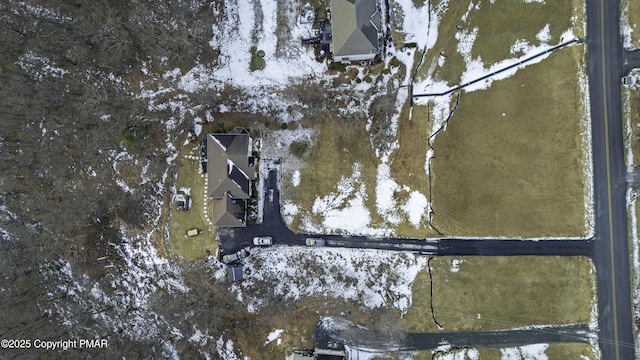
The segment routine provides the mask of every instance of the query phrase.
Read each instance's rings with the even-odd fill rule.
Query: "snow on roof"
[[[227,152],[227,147],[223,145],[221,141],[215,136],[214,135],[210,135],[209,137],[214,140],[219,147],[225,152]]]

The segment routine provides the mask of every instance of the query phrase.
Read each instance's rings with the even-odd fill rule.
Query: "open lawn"
[[[469,13],[465,27],[469,29],[478,28],[477,39],[473,46],[471,54],[473,58],[480,57],[487,66],[505,59],[512,57],[511,48],[518,40],[524,40],[530,44],[536,45],[541,42],[535,37],[545,26],[549,24],[549,36],[548,43],[556,44],[560,42],[561,34],[572,27],[571,19],[577,6],[582,7],[582,1],[574,0],[558,0],[550,2],[534,2],[499,0],[492,3],[482,2],[478,10],[473,10]],[[578,29],[582,30],[582,22]],[[580,36],[574,29],[576,36]]]
[[[471,359],[485,360],[496,359],[504,359],[503,353],[513,354],[514,357],[518,352],[517,348],[508,348],[507,352],[499,349],[478,348],[476,349],[463,349],[447,351],[437,355],[435,355],[430,351],[419,352],[412,360],[424,360],[455,359],[464,360]],[[548,344],[544,352],[546,359],[553,360],[577,359],[586,360],[595,360],[600,358],[594,352],[592,347],[588,344],[580,343],[556,343],[554,344]],[[513,359],[513,357],[506,357],[509,359]]]
[[[386,166],[380,164],[362,123],[354,124],[352,120],[337,118],[326,118],[318,127],[312,148],[305,150],[304,163],[301,167],[298,186],[292,186],[291,174],[283,174],[283,180],[285,203],[290,200],[297,208],[297,214],[292,217],[291,228],[295,231],[341,232],[341,228],[332,226],[343,216],[353,218],[350,227],[351,233],[371,234],[391,231],[395,236],[410,237],[423,237],[432,236],[436,233],[429,229],[425,211],[418,221],[411,222],[406,208],[421,209],[418,200],[421,194],[427,199],[429,188],[429,180],[425,173],[424,166],[428,144],[415,141],[419,131],[426,131],[424,122],[428,120],[426,115],[418,116],[413,124],[408,121],[408,107],[404,107],[400,116],[399,135],[400,148],[389,157],[390,176],[380,176]],[[392,205],[386,208],[395,214],[380,213],[379,202]],[[382,183],[392,183],[395,190],[379,190]],[[335,215],[344,209],[348,209],[341,215]]]
[[[215,228],[210,226],[205,217],[203,205],[204,199],[204,179],[198,172],[199,163],[180,157],[180,166],[176,186],[178,190],[182,187],[190,188],[192,200],[192,208],[188,211],[177,211],[174,203],[170,204],[173,206],[172,215],[169,224],[169,244],[172,252],[176,254],[192,260],[198,260],[203,259],[208,255],[207,250],[213,255],[218,245],[215,239]],[[202,230],[202,233],[194,237],[186,237],[186,229],[197,228]],[[196,143],[186,146],[190,149],[197,146]]]
[[[466,257],[460,258],[436,257],[431,260],[433,283],[433,305],[436,319],[445,331],[488,330],[509,329],[534,325],[555,325],[579,323],[589,323],[595,286],[595,272],[589,259],[580,257]],[[415,279],[413,287],[413,302],[404,319],[407,331],[426,332],[438,332],[437,326],[432,318],[430,288],[431,284],[428,269],[424,269]]]
[[[432,7],[441,9],[438,15],[440,19],[437,40],[433,48],[425,54],[423,64],[418,70],[418,79],[423,79],[429,76],[436,80],[444,80],[451,86],[459,84],[466,65],[463,57],[458,50],[460,41],[459,33],[470,33],[477,27],[477,36],[470,53],[472,59],[480,58],[486,67],[505,59],[518,56],[511,53],[511,47],[518,42],[525,41],[531,45],[538,45],[542,41],[536,36],[549,25],[547,43],[552,44],[559,44],[562,32],[572,29],[574,36],[583,37],[583,2],[578,0],[562,0],[550,2],[515,2],[503,0],[492,2],[474,2],[463,0],[442,8],[432,3]]]
[[[631,46],[634,48],[640,48],[640,3],[636,0],[622,0],[621,3],[623,10],[626,6],[629,25],[633,31],[631,33]]]
[[[428,197],[430,190],[430,180],[425,170],[426,157],[429,147],[427,139],[429,135],[429,130],[431,126],[427,106],[417,105],[413,107],[410,119],[408,106],[404,106],[400,115],[397,138],[399,147],[390,157],[390,164],[391,176],[400,184],[406,185],[412,190],[417,190]],[[399,224],[397,233],[409,237],[425,237],[438,235],[428,226],[427,222],[423,222],[418,228],[406,223]],[[396,198],[403,200],[410,195],[406,190],[396,192]]]
[[[343,177],[350,177],[354,171],[354,166],[359,167],[361,174],[357,183],[366,185],[367,200],[365,204],[368,208],[375,208],[375,202],[374,194],[376,174],[376,160],[370,148],[367,134],[362,126],[355,126],[339,118],[327,118],[320,124],[318,135],[307,159],[300,172],[300,184],[296,187],[291,187],[291,199],[302,210],[294,219],[291,226],[294,231],[302,231],[301,222],[301,216],[313,222],[315,226],[322,226],[323,217],[321,213],[315,213],[311,211],[317,198],[337,191],[337,185]]]
[[[432,161],[434,226],[447,235],[468,236],[545,237],[585,237],[585,219],[586,177],[584,173],[589,139],[583,133],[588,125],[584,118],[581,90],[577,75],[583,63],[583,46],[565,48],[552,54],[541,63],[528,66],[507,79],[494,82],[489,89],[463,94],[458,109],[450,120],[446,131],[440,133],[434,140],[435,157]]]

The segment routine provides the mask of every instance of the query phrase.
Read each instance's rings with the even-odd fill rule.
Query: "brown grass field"
[[[580,237],[584,235],[585,211],[584,207],[585,189],[583,171],[585,157],[584,140],[581,136],[583,110],[579,85],[575,76],[582,62],[583,46],[574,46],[555,53],[540,63],[528,66],[507,79],[494,82],[489,89],[463,94],[460,105],[450,121],[446,131],[439,134],[434,141],[435,157],[432,161],[434,223],[439,230],[448,235],[479,236],[534,237],[561,236]]]
[[[491,330],[508,329],[531,325],[555,325],[579,323],[586,323],[590,321],[592,301],[595,295],[595,273],[589,259],[580,257],[474,257],[455,258],[463,261],[457,265],[458,271],[453,273],[453,257],[436,257],[431,260],[433,280],[433,305],[437,321],[448,331]],[[407,331],[428,332],[437,332],[438,330],[433,320],[430,305],[430,283],[428,269],[424,269],[417,277],[413,286],[413,304],[404,318]]]

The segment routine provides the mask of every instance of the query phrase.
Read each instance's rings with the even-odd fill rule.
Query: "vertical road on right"
[[[624,153],[620,83],[622,75],[622,65],[623,51],[620,34],[619,19],[619,0],[586,0],[586,9],[589,83],[592,129],[595,211],[596,215],[595,234],[596,242],[593,257],[597,271],[599,314],[599,343],[603,359],[634,359],[635,351],[632,324],[629,247],[628,241],[626,199],[627,189]]]

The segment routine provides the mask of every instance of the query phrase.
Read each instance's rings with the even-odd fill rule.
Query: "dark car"
[[[191,209],[191,197],[181,192],[179,192],[176,196],[175,200],[176,200],[177,211],[178,210],[186,211]]]

